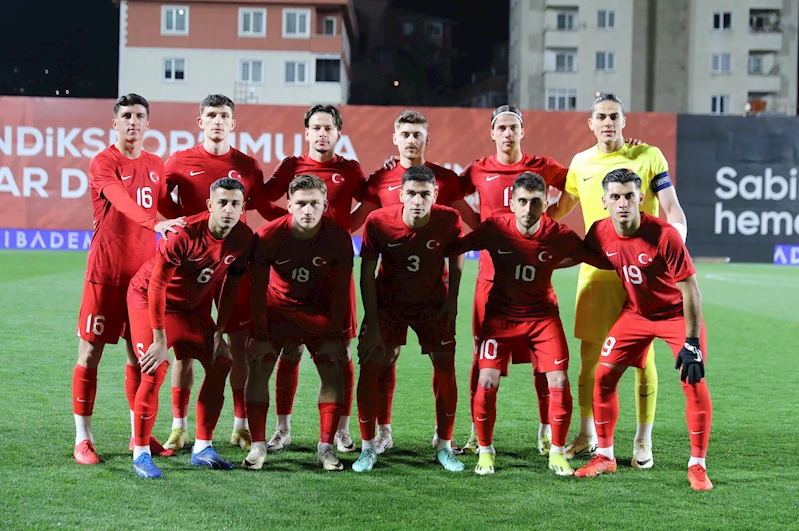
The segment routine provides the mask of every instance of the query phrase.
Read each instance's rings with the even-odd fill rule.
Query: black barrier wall
[[[799,118],[779,117],[731,117],[679,115],[677,145],[678,195],[687,217],[689,230],[688,247],[694,257],[727,257],[736,262],[780,262],[782,254],[790,253],[793,246],[799,253]]]

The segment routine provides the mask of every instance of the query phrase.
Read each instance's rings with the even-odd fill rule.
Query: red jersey
[[[367,194],[364,200],[386,207],[401,204],[399,194],[402,184],[402,177],[407,169],[398,164],[394,168],[390,169],[381,168],[371,175],[367,182]],[[463,199],[465,195],[457,174],[451,170],[430,162],[425,162],[424,165],[432,170],[436,179],[436,189],[438,193],[435,204],[448,206],[455,201]]]
[[[206,202],[210,195],[210,185],[220,178],[229,177],[239,180],[245,188],[246,209],[257,209],[269,220],[273,215],[267,216],[272,206],[264,192],[264,176],[258,162],[253,158],[232,147],[225,155],[212,155],[200,144],[192,148],[174,153],[166,160],[167,187],[170,192],[177,186],[178,191],[180,215],[194,215],[208,210]],[[242,222],[246,219],[243,211]]]
[[[115,145],[111,145],[94,157],[90,164],[90,193],[94,211],[94,231],[88,255],[86,280],[97,284],[126,287],[141,266],[155,251],[156,233],[136,223],[118,211],[103,194],[103,190],[110,185],[121,184],[133,200],[153,218],[153,228],[157,222],[157,212],[160,201],[168,201],[164,180],[165,170],[160,158],[143,150],[137,159],[131,160],[121,154]]]
[[[353,265],[353,244],[348,232],[328,218],[323,217],[321,229],[312,239],[304,241],[296,239],[292,231],[292,215],[288,214],[265,225],[258,230],[252,259],[254,263],[264,267],[271,267],[267,292],[267,307],[273,307],[315,315],[330,315],[333,302],[337,297],[349,297],[348,293],[333,294],[331,290],[333,276],[346,272],[347,279],[351,278]]]
[[[460,253],[472,250],[486,250],[490,255],[495,271],[494,281],[489,293],[485,313],[485,320],[493,318],[516,320],[559,316],[557,301],[551,281],[553,271],[561,260],[579,252],[583,245],[579,236],[565,225],[543,215],[539,230],[531,236],[523,236],[516,227],[516,220],[513,214],[491,217],[482,223],[471,233],[460,239],[454,247]]]
[[[502,215],[509,212],[510,204],[512,199],[511,188],[516,178],[522,173],[527,171],[539,174],[543,177],[547,185],[563,191],[565,185],[568,169],[551,158],[524,154],[520,162],[513,165],[505,165],[500,163],[495,155],[476,160],[466,167],[460,177],[464,191],[467,195],[475,192],[479,192],[480,204],[480,219],[485,220],[493,216]],[[494,270],[488,252],[481,252],[478,266],[479,270],[478,276],[482,279],[490,280],[494,278]]]
[[[627,237],[617,235],[611,218],[596,221],[586,235],[584,244],[587,251],[593,254],[597,261],[605,263],[617,272],[628,295],[621,313],[637,314],[651,320],[661,320],[683,315],[682,293],[675,284],[695,274],[695,269],[687,249],[676,229],[657,217],[641,212],[641,224],[635,235]]]
[[[433,204],[428,224],[418,229],[407,227],[402,218],[404,205],[391,206],[373,211],[368,215],[364,225],[360,258],[370,260],[382,258],[376,279],[378,300],[382,306],[415,306],[431,304],[438,304],[446,298],[448,277],[444,259],[448,255],[447,250],[462,233],[462,225],[459,213],[452,208]]]
[[[141,268],[131,282],[129,290],[129,300],[136,308],[148,308],[148,288],[157,257],[161,257],[165,263],[178,267],[166,288],[166,312],[195,310],[213,290],[216,282],[223,280],[228,271],[235,276],[240,276],[246,271],[253,245],[253,231],[245,224],[240,222],[236,224],[226,238],[219,240],[213,237],[208,227],[210,212],[206,212],[186,218],[187,225],[176,234],[170,234],[168,240],[160,239],[156,253]]]
[[[366,179],[359,163],[337,155],[329,162],[316,162],[306,154],[299,157],[291,156],[284,159],[275,169],[271,177],[266,183],[266,193],[269,200],[273,202],[287,194],[289,184],[294,177],[305,174],[312,174],[322,179],[327,187],[327,198],[329,202],[329,207],[325,215],[330,217],[340,226],[349,232],[351,227],[350,218],[350,213],[353,207],[353,199],[360,203],[366,194]]]

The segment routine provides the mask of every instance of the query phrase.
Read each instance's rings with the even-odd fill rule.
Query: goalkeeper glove
[[[698,338],[686,338],[684,346],[678,354],[676,360],[675,369],[681,369],[681,381],[693,385],[699,382],[705,375],[703,358]]]

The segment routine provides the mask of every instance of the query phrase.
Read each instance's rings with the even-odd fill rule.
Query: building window
[[[763,55],[759,54],[751,54],[748,59],[748,74],[764,74],[763,61]]]
[[[296,38],[310,38],[310,23],[311,11],[308,9],[283,9],[283,37]]]
[[[729,95],[715,95],[711,97],[711,114],[729,114],[731,109],[730,110],[730,106]]]
[[[575,23],[575,12],[558,12],[557,17],[556,28],[559,30],[573,30]]]
[[[340,82],[341,78],[341,59],[337,57],[335,58],[330,58],[320,57],[316,59],[316,82]]]
[[[258,84],[263,83],[263,61],[259,60],[242,60],[240,63],[240,77],[239,81],[243,83],[251,83]]]
[[[161,13],[161,35],[189,35],[189,6],[162,6]]]
[[[730,73],[730,60],[731,54],[727,53],[721,53],[712,55],[711,70],[712,73]]]
[[[546,110],[575,110],[577,107],[577,89],[562,89],[548,88],[546,91]]]
[[[441,22],[429,22],[425,24],[425,29],[427,37],[432,38],[441,38],[443,35],[443,26]]]
[[[596,53],[596,71],[613,71],[615,67],[615,61],[614,52],[600,52],[602,51]]]
[[[182,58],[168,58],[163,60],[163,81],[170,82],[181,82],[185,81],[185,71],[186,61]]]
[[[329,36],[336,36],[336,24],[337,20],[336,17],[330,16],[326,16],[324,20],[323,34]]]
[[[611,10],[598,10],[598,16],[597,27],[601,29],[615,29],[615,11]]]
[[[286,61],[284,64],[284,84],[307,84],[307,62],[301,61]]]
[[[403,35],[407,37],[412,36],[413,36],[415,32],[415,28],[413,23],[411,22],[404,22],[403,25]]]
[[[555,71],[560,72],[574,72],[577,70],[576,65],[576,52],[568,51],[560,51],[555,53]]]
[[[731,12],[714,12],[713,15],[713,29],[718,31],[731,30]]]
[[[251,9],[239,8],[239,22],[238,35],[241,37],[266,37],[266,9]]]

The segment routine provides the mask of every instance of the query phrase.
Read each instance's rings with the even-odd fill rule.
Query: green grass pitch
[[[413,333],[399,363],[393,421],[395,448],[382,456],[372,474],[357,475],[348,469],[358,454],[344,455],[345,473],[325,473],[314,464],[318,420],[315,399],[318,378],[308,358],[303,361],[293,421],[291,450],[271,455],[263,472],[217,472],[190,466],[188,453],[156,459],[166,478],[148,482],[135,476],[127,449],[130,427],[123,385],[124,352],[121,345],[108,347],[101,365],[93,429],[103,464],[93,467],[77,466],[72,457],[74,435],[70,386],[78,346],[74,334],[86,257],[84,253],[0,251],[0,520],[0,528],[165,529],[373,528],[531,529],[797,529],[799,513],[798,358],[799,276],[796,269],[764,265],[699,265],[698,272],[709,336],[707,377],[715,408],[707,469],[716,489],[708,493],[691,492],[686,477],[689,446],[684,417],[684,400],[670,353],[663,342],[656,343],[660,396],[653,438],[655,468],[640,472],[629,467],[635,424],[631,373],[624,376],[620,389],[621,415],[615,436],[619,473],[588,480],[556,477],[536,450],[537,411],[529,366],[513,366],[499,393],[496,433],[497,474],[481,478],[472,473],[477,457],[463,456],[467,471],[451,475],[434,463],[430,442],[434,420],[430,361],[419,354]],[[461,293],[457,363],[460,400],[454,440],[464,443],[468,432],[468,371],[471,355],[470,316],[476,263],[468,260]],[[576,269],[558,272],[554,278],[567,334],[572,330]],[[229,391],[214,443],[223,456],[239,464],[246,453],[227,444],[233,423]],[[171,424],[169,384],[163,387],[155,434],[165,440]],[[570,380],[575,383],[579,367],[577,342],[571,338]],[[272,408],[267,424],[270,434],[276,420]],[[193,432],[194,405],[188,421]]]

